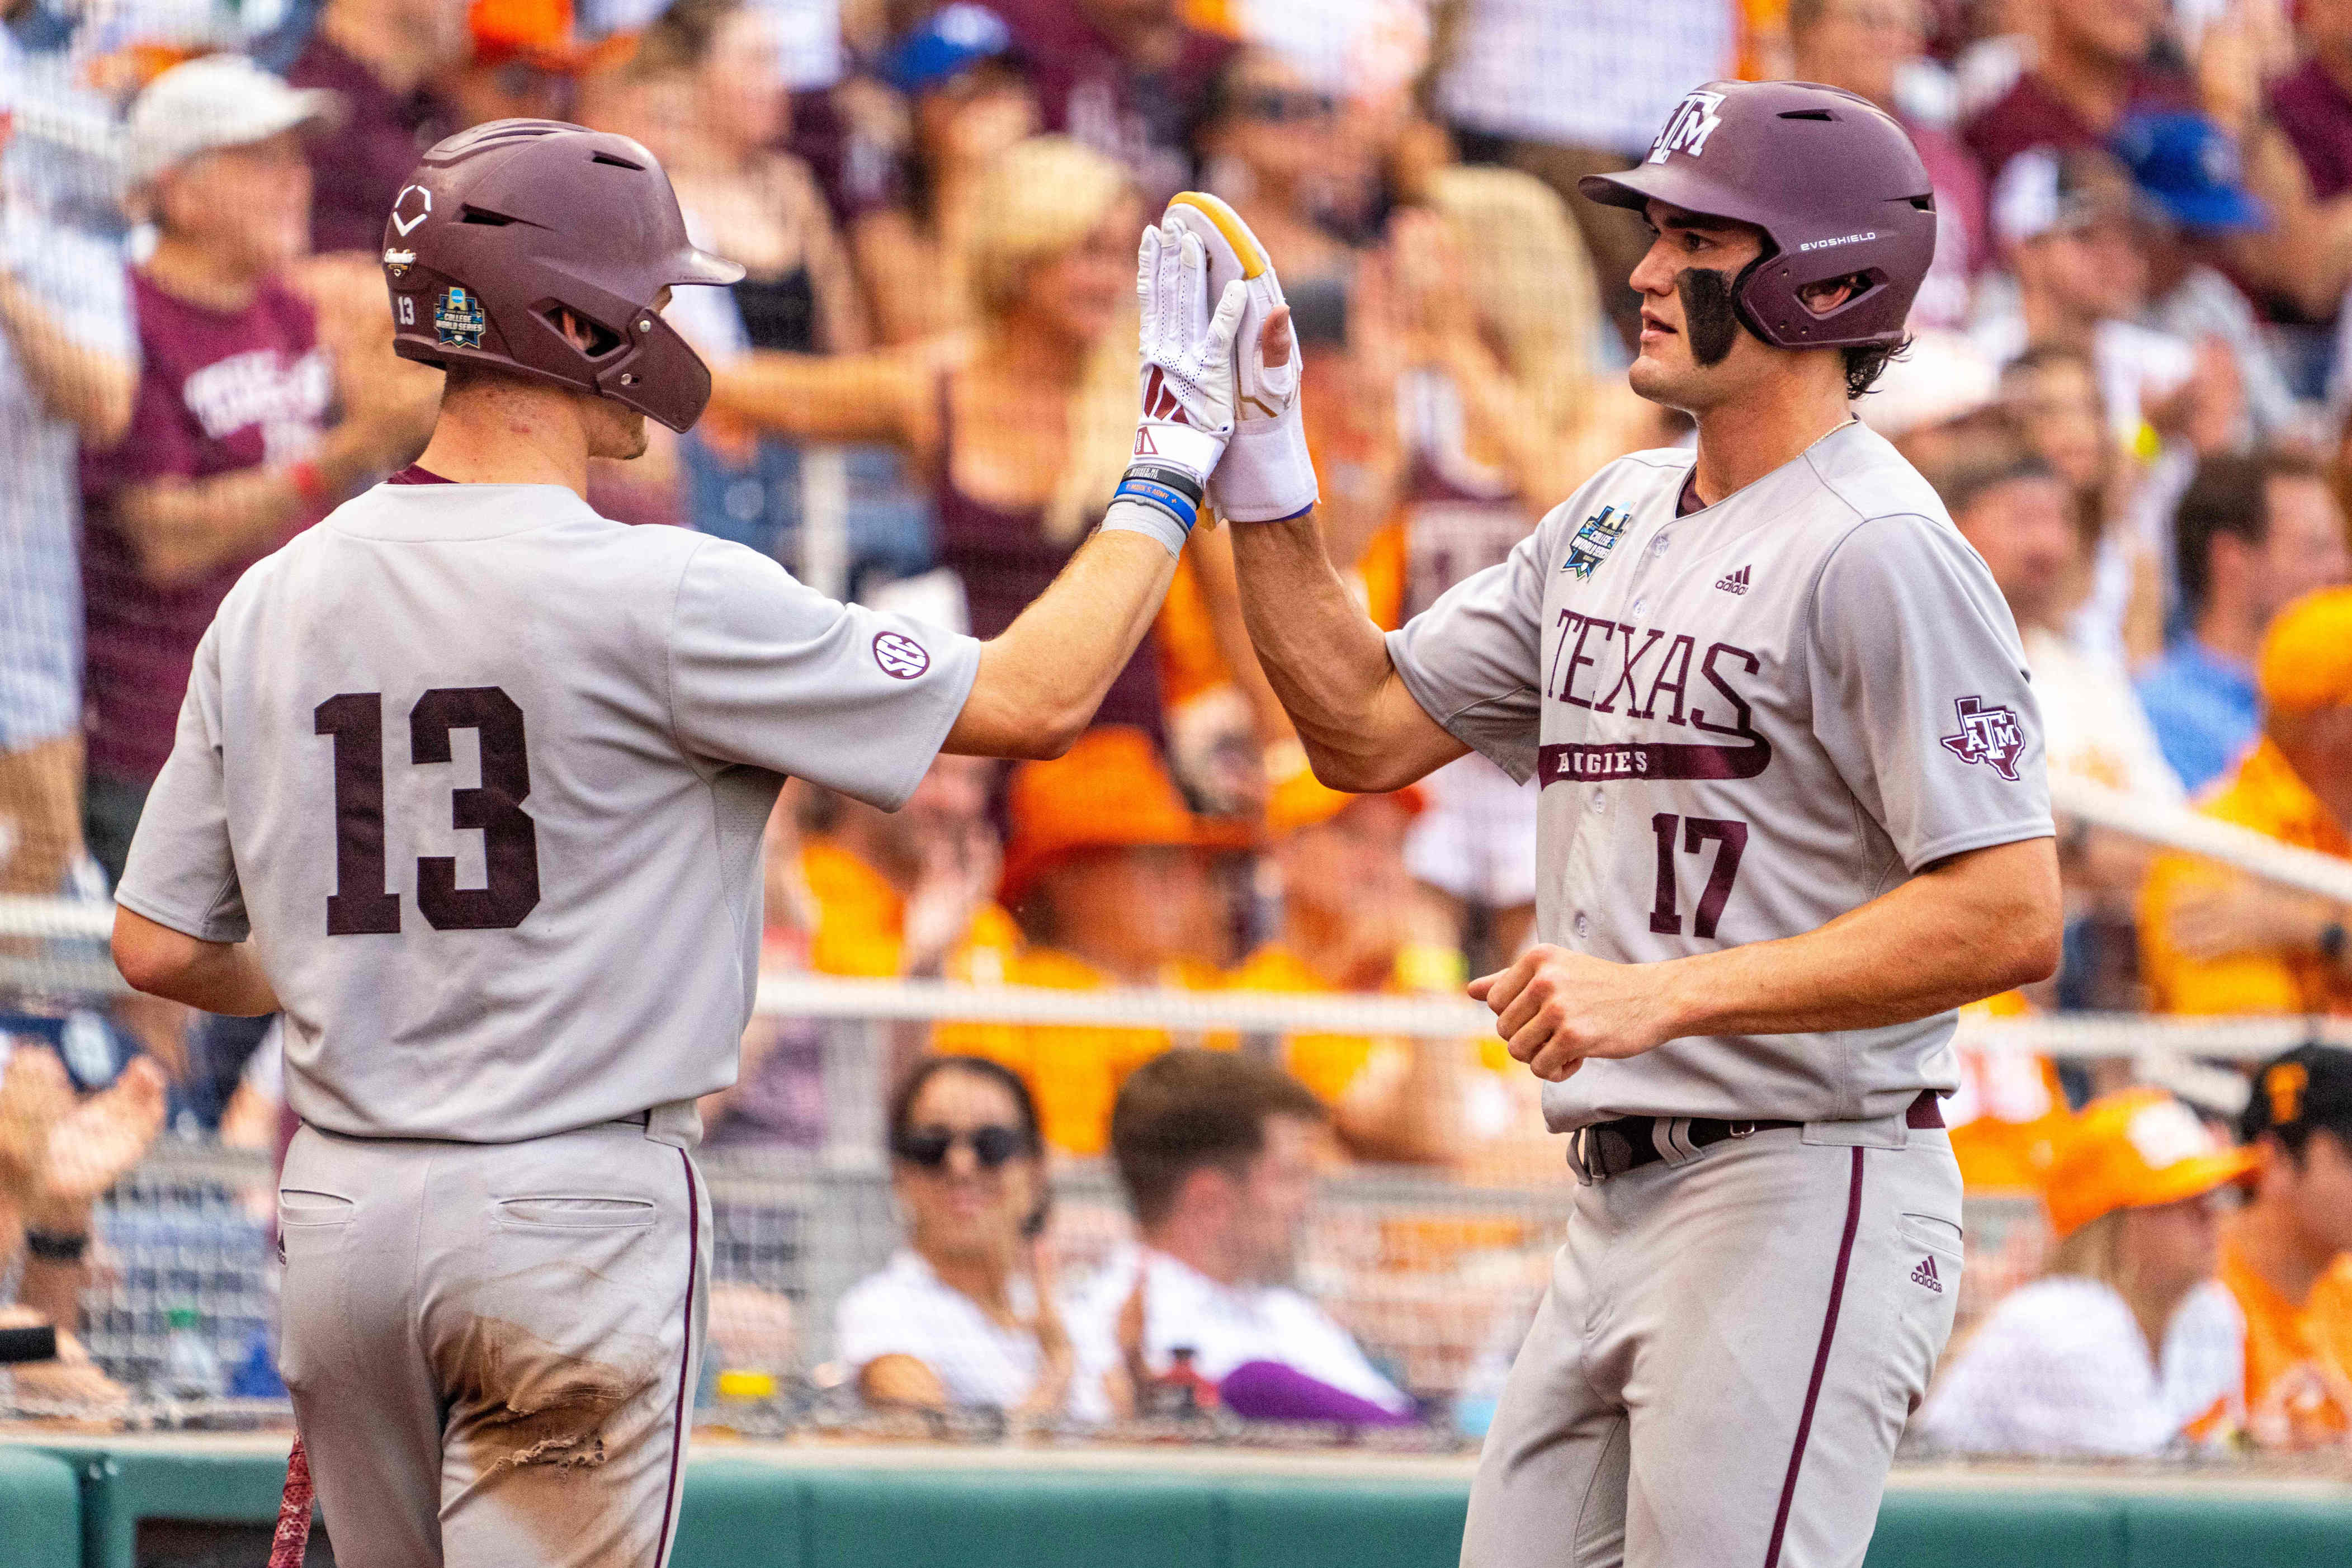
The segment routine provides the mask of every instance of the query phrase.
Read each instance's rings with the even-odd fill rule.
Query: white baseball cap
[[[131,110],[125,133],[125,176],[134,189],[197,154],[221,148],[247,145],[299,127],[340,125],[345,116],[340,95],[322,89],[297,89],[242,55],[223,53],[186,61],[161,73],[142,92]]]

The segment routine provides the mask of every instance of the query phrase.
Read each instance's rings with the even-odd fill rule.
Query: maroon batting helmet
[[[444,140],[427,153],[387,217],[383,260],[392,298],[397,353],[429,364],[478,363],[612,398],[683,433],[695,423],[709,396],[710,373],[653,306],[667,285],[731,285],[745,270],[691,245],[668,179],[646,148],[626,137],[557,121],[511,119],[487,122]],[[556,320],[563,309],[597,329],[586,348],[573,345]]]
[[[1858,95],[1811,83],[1716,81],[1689,92],[1669,118],[1643,163],[1623,173],[1583,176],[1579,190],[1591,200],[1639,211],[1653,198],[1693,213],[1747,223],[1765,231],[1765,250],[1732,284],[1733,300],[1741,320],[1759,339],[1782,348],[1894,346],[1903,342],[1906,317],[1933,257],[1937,224],[1929,178],[1909,137],[1889,115]],[[1817,316],[1800,298],[1805,287],[1858,274],[1866,284],[1844,302]]]

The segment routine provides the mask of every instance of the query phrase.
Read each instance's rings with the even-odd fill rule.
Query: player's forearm
[[[1100,531],[1086,542],[1048,588],[999,637],[984,644],[972,689],[942,749],[952,753],[1038,759],[1060,756],[1088,726],[1109,688],[1139,647],[1172,580],[1177,560],[1162,543],[1142,532]]]
[[[2063,914],[2053,839],[2041,837],[1958,856],[1807,934],[1675,960],[1664,966],[1670,1022],[1666,1037],[1848,1030],[1906,1023],[2047,977],[2058,964]]]
[[[1284,521],[1234,525],[1234,550],[1244,619],[1265,676],[1297,731],[1318,778],[1335,788],[1371,793],[1402,787],[1462,751],[1420,710],[1397,676],[1382,635],[1333,569],[1311,515]]]
[[[280,1005],[249,943],[206,942],[118,907],[111,950],[119,971],[131,988],[214,1014],[257,1017],[278,1011]]]
[[[1292,728],[1257,659],[1243,619],[1234,562],[1232,527],[1204,533],[1197,532],[1191,542],[1192,566],[1211,622],[1215,645],[1233,684],[1249,705],[1259,742],[1270,744],[1289,735]]]

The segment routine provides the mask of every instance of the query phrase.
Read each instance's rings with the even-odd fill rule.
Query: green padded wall
[[[1264,1473],[1235,1466],[1157,1473],[1055,1466],[1050,1450],[1005,1457],[1019,1468],[935,1459],[918,1448],[855,1466],[804,1450],[782,1455],[708,1444],[689,1463],[675,1568],[1455,1568],[1467,1479],[1282,1473],[1275,1458]],[[2329,1568],[2352,1564],[2352,1488],[2251,1488],[2184,1474],[2179,1491],[2137,1485],[1899,1484],[1887,1496],[1866,1568]],[[187,1444],[118,1447],[89,1439],[42,1449],[0,1446],[0,1568],[131,1568],[142,1519],[265,1523],[274,1519],[285,1459],[251,1441],[208,1450],[199,1437]]]
[[[808,1568],[1223,1568],[1225,1544],[1218,1491],[1195,1480],[1145,1476],[1003,1472],[911,1474],[898,1470],[866,1470],[808,1474]]]
[[[68,1568],[82,1559],[81,1521],[79,1483],[73,1466],[63,1459],[28,1448],[0,1447],[0,1568]]]
[[[796,1472],[735,1458],[694,1458],[688,1464],[686,1495],[671,1560],[673,1568],[757,1563],[767,1568],[806,1568],[806,1490]]]
[[[1390,1482],[1317,1479],[1309,1482],[1270,1479],[1229,1480],[1223,1484],[1230,1548],[1225,1568],[1452,1568],[1458,1559],[1468,1494],[1465,1486],[1432,1481]]]
[[[2338,1568],[2352,1563],[2352,1518],[2343,1505],[2315,1499],[2285,1498],[2200,1500],[2177,1496],[2136,1497],[2124,1520],[2131,1568]]]
[[[1877,1528],[1865,1560],[1865,1568],[2127,1568],[2122,1510],[2115,1500],[2103,1496],[2029,1490],[1972,1491],[1917,1489],[1892,1492],[1882,1505]]]

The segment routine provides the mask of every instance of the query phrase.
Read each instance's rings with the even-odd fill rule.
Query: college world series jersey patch
[[[486,313],[476,297],[462,286],[452,286],[444,291],[436,306],[434,318],[437,340],[443,345],[480,350],[487,321]]]
[[[1632,521],[1630,510],[1604,505],[1598,513],[1586,519],[1571,539],[1570,553],[1561,569],[1587,581]]]
[[[2023,732],[2014,710],[2006,706],[1985,706],[1980,697],[1972,695],[1956,700],[1956,710],[1960,727],[1959,733],[1939,737],[1942,745],[1967,763],[1988,763],[2002,779],[2015,783],[2020,778],[2016,763],[2025,746]]]

